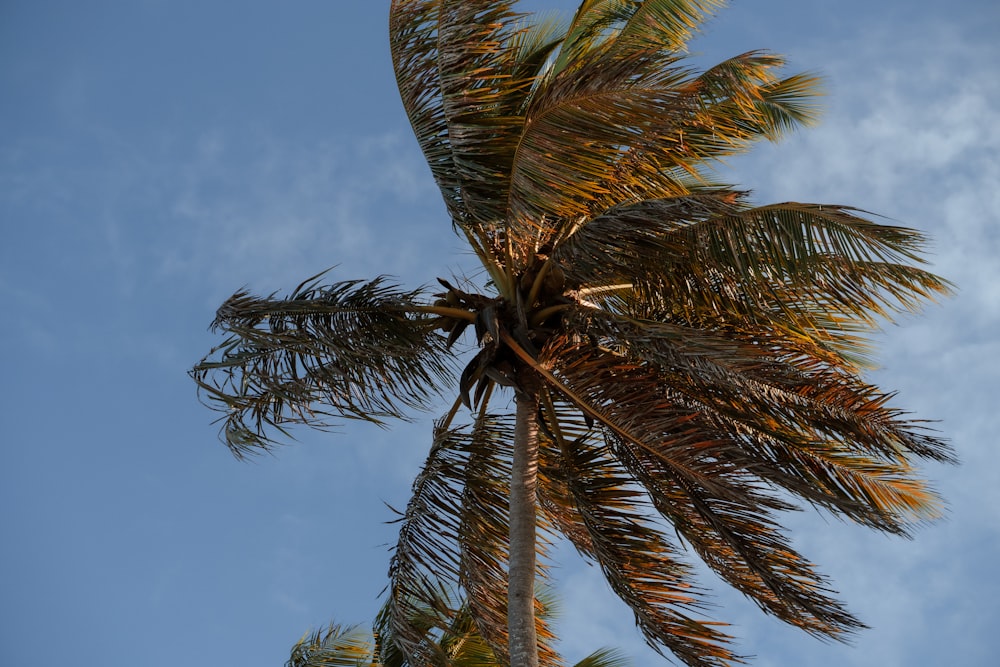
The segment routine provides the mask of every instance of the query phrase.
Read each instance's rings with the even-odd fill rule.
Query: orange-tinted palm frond
[[[647,491],[656,509],[691,546],[708,566],[729,584],[753,600],[764,610],[780,619],[821,637],[838,637],[864,626],[834,598],[826,578],[816,572],[812,564],[793,549],[774,518],[769,504],[749,493],[742,501],[722,500],[681,478],[657,457],[613,436],[614,452],[634,477]]]
[[[666,417],[661,434],[670,434],[669,420],[677,418],[732,457],[755,469],[758,476],[816,504],[875,528],[905,535],[909,524],[935,517],[939,510],[937,499],[913,474],[911,458],[952,461],[949,446],[889,404],[890,396],[835,366],[789,354],[777,344],[733,335],[591,315],[587,330],[591,339],[606,349],[577,344],[561,350],[559,357],[574,356],[580,377],[621,374],[634,386],[645,385],[645,398],[631,387],[624,396],[610,395],[617,390],[602,387],[602,404],[615,403],[618,410],[632,403],[648,425]]]
[[[676,549],[646,519],[650,509],[644,494],[631,484],[631,476],[601,442],[586,438],[559,444],[546,437],[543,441],[541,464],[546,481],[543,507],[553,522],[584,557],[600,566],[612,589],[634,612],[637,625],[652,647],[661,652],[668,650],[691,666],[719,666],[741,661],[726,647],[731,638],[719,629],[720,623],[695,619],[692,614],[703,615],[706,605],[702,591],[693,585],[691,568],[680,559]],[[559,428],[554,422],[549,428]]]
[[[793,126],[813,120],[816,79],[803,74],[781,79],[774,73],[784,62],[776,55],[754,52],[738,56],[700,74],[688,67],[677,53],[640,50],[628,54],[616,49],[591,57],[551,78],[533,97],[514,164],[508,216],[515,234],[523,220],[525,238],[547,219],[548,231],[565,236],[564,225],[578,226],[578,219],[593,217],[613,207],[649,199],[681,196],[708,182],[704,170],[723,157],[745,150],[752,141],[777,138]]]
[[[586,60],[596,52],[616,51],[621,55],[638,52],[683,52],[692,36],[698,31],[700,25],[717,9],[726,3],[721,0],[647,0],[643,3],[626,0],[584,0],[580,5],[567,32],[567,37],[555,63],[556,72]]]
[[[879,321],[902,311],[915,311],[926,301],[949,292],[949,283],[922,268],[919,252],[925,239],[916,231],[873,222],[849,207],[792,203],[753,208],[739,207],[740,192],[710,189],[701,193],[615,208],[584,225],[553,253],[571,282],[586,290],[604,285],[627,284],[633,289],[609,292],[602,306],[647,319],[660,319],[710,328],[725,326],[768,332],[774,329],[826,347],[851,363],[864,364],[868,346],[861,333],[869,332]]]
[[[539,357],[554,389],[603,428],[621,460],[650,493],[661,512],[698,548],[710,566],[772,613],[813,633],[838,638],[862,625],[831,597],[824,579],[813,572],[809,563],[790,550],[778,532],[769,512],[789,507],[770,490],[778,486],[806,501],[873,528],[904,535],[912,523],[935,517],[939,499],[915,476],[910,460],[913,456],[949,460],[949,448],[885,405],[888,397],[840,371],[810,372],[747,346],[744,358],[727,356],[726,344],[706,345],[703,331],[688,346],[676,331],[661,339],[648,330],[601,327],[593,316],[587,341],[552,342]],[[619,335],[619,353],[609,349]]]
[[[554,45],[552,29],[523,36],[529,29],[520,26],[510,1],[482,0],[451,1],[395,0],[390,13],[391,48],[401,96],[416,135],[446,200],[455,225],[474,227],[499,223],[503,216],[497,205],[497,192],[506,190],[504,183],[509,176],[508,162],[522,125],[520,114],[536,74]]]
[[[714,474],[727,479],[737,491],[723,500],[717,492],[708,493],[696,482],[672,469],[667,459],[672,448],[666,445],[656,454],[609,432],[610,450],[634,481],[646,489],[649,501],[717,574],[775,616],[817,635],[837,637],[864,626],[832,598],[825,578],[815,572],[811,564],[792,549],[772,517],[772,511],[791,509],[785,503],[767,494],[768,487],[755,478],[752,460],[746,467],[736,460],[715,464]],[[585,550],[591,539],[574,521],[568,483],[554,469],[560,452],[578,450],[595,439],[592,432],[589,437],[573,441],[571,447],[550,446],[544,449],[543,466],[546,482],[546,509],[555,524]],[[577,410],[560,410],[561,429],[581,429]]]

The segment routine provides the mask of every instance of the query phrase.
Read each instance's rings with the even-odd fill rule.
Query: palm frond
[[[620,364],[615,372],[623,375],[630,389],[616,391],[614,410],[603,407],[605,433],[613,457],[627,472],[621,479],[634,480],[649,492],[645,496],[694,548],[708,565],[733,586],[756,601],[764,610],[819,636],[838,637],[864,626],[831,597],[826,580],[813,571],[811,564],[790,548],[771,516],[772,511],[792,509],[787,503],[768,493],[769,485],[760,479],[761,462],[740,453],[737,444],[713,438],[714,432],[699,422],[698,413],[672,403],[634,368],[630,374]],[[663,430],[640,441],[638,434],[643,431],[621,414],[627,410],[631,416],[644,411],[640,420],[645,428],[660,422]],[[586,372],[594,374],[597,364],[590,364]],[[581,450],[581,442],[575,442],[572,451]]]
[[[504,146],[515,145],[521,122],[518,112],[537,72],[525,67],[526,61],[542,66],[548,47],[534,39],[518,39],[517,15],[512,9],[513,2],[489,0],[458,2],[394,1],[390,15],[391,46],[401,95],[414,129],[456,224],[475,227],[500,220],[501,216],[495,207],[496,190],[508,176],[503,163]],[[546,35],[551,42],[551,30]]]
[[[632,486],[630,474],[623,469],[607,447],[588,439],[577,439],[571,443],[550,443],[543,450],[547,500],[545,504],[556,523],[581,554],[601,567],[612,589],[634,612],[637,625],[652,647],[660,651],[669,650],[690,665],[729,665],[740,661],[727,647],[730,637],[718,630],[719,623],[697,620],[690,615],[703,613],[706,605],[700,590],[691,584],[692,572],[659,531],[647,523],[648,508],[644,494]]]
[[[627,667],[632,664],[627,655],[618,649],[601,649],[589,655],[576,663],[573,667]]]
[[[656,509],[692,547],[706,564],[724,580],[772,615],[822,638],[840,638],[865,626],[834,599],[827,579],[815,571],[813,565],[792,548],[768,507],[774,505],[748,493],[742,501],[719,499],[681,478],[658,458],[619,439],[613,438],[616,454],[634,477],[648,492]]]
[[[543,350],[540,362],[549,366],[559,394],[585,411],[603,428],[615,454],[636,481],[645,486],[655,506],[721,576],[776,616],[816,634],[836,638],[863,626],[829,595],[828,583],[781,536],[770,512],[792,509],[771,490],[778,486],[809,502],[873,528],[904,535],[912,522],[935,517],[938,499],[913,474],[910,456],[946,459],[951,455],[944,443],[923,433],[886,406],[887,397],[859,381],[836,373],[809,373],[793,367],[784,371],[757,351],[745,359],[719,357],[725,345],[673,348],[680,340],[660,341],[622,333],[622,354],[597,347],[594,341]],[[592,334],[610,341],[609,329],[592,324]],[[571,449],[583,447],[578,439]]]
[[[619,284],[648,283],[664,275],[669,276],[674,265],[692,253],[679,230],[733,211],[734,202],[741,193],[709,187],[673,197],[654,199],[611,208],[595,218],[583,221],[570,233],[555,240],[552,258],[562,267],[568,282],[576,288],[590,289]]]
[[[414,482],[412,495],[401,521],[398,541],[391,559],[386,617],[395,643],[410,662],[417,664],[432,660],[440,651],[431,633],[443,631],[454,614],[454,609],[449,603],[446,591],[457,589],[460,575],[460,556],[457,542],[461,527],[461,507],[464,478],[464,466],[468,456],[462,445],[468,438],[457,431],[435,428],[435,436],[428,458]]]
[[[788,202],[749,209],[674,231],[675,235],[682,236],[692,255],[691,260],[723,265],[736,271],[741,281],[748,283],[767,281],[779,284],[791,281],[795,284],[836,280],[841,285],[851,277],[866,278],[865,269],[870,266],[879,268],[869,280],[899,303],[897,310],[915,310],[922,301],[947,292],[947,282],[917,267],[924,262],[921,252],[927,242],[921,233],[907,228],[877,223],[862,216],[864,212],[845,206]],[[864,281],[861,289],[843,295],[844,304],[863,296]],[[859,309],[878,311],[869,299],[861,299]]]
[[[715,458],[724,456],[801,497],[869,526],[905,535],[908,525],[935,517],[940,512],[937,497],[912,475],[912,457],[951,462],[950,447],[889,403],[891,396],[851,375],[819,363],[801,364],[798,359],[776,356],[757,341],[732,340],[660,325],[602,321],[595,316],[590,319],[591,335],[611,341],[615,331],[623,335],[617,352],[576,344],[559,349],[560,367],[555,371],[604,413],[621,414],[611,418],[623,440],[642,434],[640,447],[689,429],[715,445]],[[629,378],[630,388],[620,389],[607,380],[612,376]]]
[[[472,612],[467,601],[447,593],[442,588],[438,594],[438,598],[429,604],[417,603],[413,606],[414,616],[412,620],[414,626],[421,628],[428,634],[424,641],[434,642],[434,650],[428,650],[416,657],[426,662],[415,662],[401,650],[394,633],[392,614],[392,598],[386,601],[375,620],[373,631],[376,647],[375,656],[379,667],[409,667],[417,665],[427,665],[437,667],[498,667],[499,663],[489,645],[478,632]],[[442,609],[451,609],[451,616],[445,619],[439,615]],[[436,619],[434,627],[427,627],[427,619]]]
[[[870,331],[882,320],[891,320],[896,313],[916,311],[923,303],[950,292],[950,284],[919,266],[923,237],[916,231],[875,223],[849,207],[790,203],[741,210],[736,203],[740,193],[712,190],[687,196],[649,201],[612,210],[585,225],[553,253],[571,282],[584,288],[625,283],[633,289],[608,293],[603,306],[641,318],[659,319],[711,328],[722,326],[784,331],[837,352],[843,360],[864,365],[869,348],[861,334]]]
[[[412,497],[401,519],[399,539],[391,560],[388,617],[393,639],[415,665],[437,648],[433,634],[443,632],[456,610],[444,603],[443,589],[464,590],[468,595],[468,605],[476,626],[476,632],[499,658],[507,654],[507,544],[509,479],[513,436],[511,419],[482,414],[473,425],[452,429],[436,428],[434,445],[421,472],[414,484]],[[545,613],[535,614],[541,659],[547,665],[557,665],[561,661],[550,645],[554,637],[545,620]]]
[[[758,139],[778,140],[789,131],[813,124],[818,120],[819,110],[816,99],[820,94],[821,79],[815,74],[801,73],[782,78],[776,75],[786,63],[782,56],[765,51],[751,51],[723,61],[697,76],[689,90],[699,98],[700,123],[689,128],[687,138],[692,144],[693,153],[715,158],[741,151]]]
[[[444,338],[434,331],[434,318],[419,314],[422,291],[403,290],[382,277],[368,282],[346,281],[324,286],[316,278],[302,283],[289,297],[255,297],[242,290],[221,305],[211,329],[228,334],[228,338],[190,371],[212,408],[222,412],[224,441],[237,456],[274,445],[269,427],[285,434],[284,426],[292,422],[324,427],[332,416],[377,422],[388,417],[406,417],[405,409],[425,407],[434,396],[436,385],[452,375]]]
[[[698,31],[700,26],[712,16],[714,12],[726,4],[725,0],[644,0],[643,2],[631,3],[634,7],[616,37],[616,43],[628,42],[628,50],[652,49],[684,52],[689,41]]]
[[[345,627],[334,623],[326,628],[314,631],[302,637],[292,648],[290,657],[285,667],[363,667],[367,665],[371,667],[379,666],[373,653],[374,644],[366,633],[356,627]]]
[[[648,199],[680,196],[709,181],[704,170],[723,157],[745,150],[750,143],[762,139],[776,139],[792,127],[814,120],[817,78],[802,74],[780,79],[774,72],[784,64],[780,56],[759,52],[744,53],[700,74],[690,68],[674,50],[658,52],[636,47],[629,54],[612,48],[552,78],[533,96],[513,168],[508,213],[510,229],[517,234],[521,220],[531,221],[521,234],[525,236],[544,219],[575,225],[578,217],[591,218],[611,208]]]
[[[702,314],[718,313],[731,321],[735,312],[742,318],[765,318],[827,344],[849,358],[864,364],[869,348],[857,334],[872,330],[881,320],[892,321],[899,312],[915,312],[925,303],[950,292],[950,284],[920,266],[923,236],[913,230],[875,223],[848,207],[810,204],[788,203],[750,209],[703,222],[672,232],[672,243],[684,242],[689,256],[674,266],[676,276],[666,286],[665,299]]]
[[[718,8],[726,3],[719,0],[694,1],[684,0],[647,0],[643,2],[633,2],[626,0],[586,0],[580,4],[572,22],[563,47],[556,62],[557,71],[586,60],[596,52],[608,52],[619,55],[639,52],[682,52],[701,24]]]

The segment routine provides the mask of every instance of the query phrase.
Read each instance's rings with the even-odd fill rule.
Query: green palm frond
[[[405,409],[425,407],[435,395],[434,388],[452,373],[443,338],[434,331],[435,318],[420,314],[422,291],[403,290],[381,278],[369,282],[347,281],[321,287],[315,277],[302,284],[286,298],[252,296],[241,290],[222,305],[211,328],[229,336],[190,372],[212,408],[224,413],[223,439],[237,456],[273,446],[268,427],[283,433],[285,424],[298,422],[323,427],[330,416],[379,422],[388,417],[405,417]]]
[[[292,648],[286,667],[416,667],[396,646],[386,603],[380,611],[369,635],[355,627],[346,628],[337,624],[306,634]],[[467,601],[447,597],[434,604],[435,608],[454,607],[454,614],[436,637],[438,649],[435,653],[438,661],[430,663],[434,667],[502,667],[502,663],[496,659],[489,645],[478,633],[474,614]],[[627,667],[631,662],[620,650],[604,648],[596,651],[576,663],[573,667]],[[539,597],[539,616],[549,620],[553,616],[556,603],[553,596],[543,592]],[[557,667],[562,664],[557,658],[542,662],[545,667]],[[425,610],[417,613],[420,618],[426,618]]]
[[[290,657],[285,667],[382,667],[373,653],[373,643],[367,633],[355,627],[348,627],[332,624],[326,628],[314,631],[302,637],[292,648]]]
[[[616,649],[601,649],[584,658],[576,663],[574,667],[626,667],[632,663],[627,656],[622,652]]]

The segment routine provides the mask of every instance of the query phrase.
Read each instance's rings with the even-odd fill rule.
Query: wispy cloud
[[[1000,48],[968,36],[974,28],[937,20],[905,25],[869,25],[847,42],[809,45],[795,55],[828,75],[829,107],[821,125],[734,161],[725,177],[754,189],[759,202],[795,200],[857,205],[924,230],[933,238],[933,269],[959,285],[959,295],[885,333],[880,357],[887,368],[875,376],[876,382],[902,391],[898,402],[921,418],[942,419],[936,426],[952,439],[965,465],[957,468],[932,467],[926,471],[950,503],[950,518],[918,533],[914,541],[889,539],[808,511],[787,517],[798,547],[832,577],[832,585],[872,629],[859,635],[853,648],[824,644],[771,620],[709,576],[705,581],[718,589],[719,619],[733,622],[743,649],[756,654],[755,665],[888,665],[985,664],[992,642],[989,627],[1000,618],[998,597],[983,590],[994,584],[993,563],[1000,550],[1000,472],[995,464],[992,405],[1000,388],[1000,261],[1000,80],[995,77]],[[654,664],[652,653],[636,644],[624,611],[590,599],[606,597],[598,572],[569,565],[564,572],[563,596],[571,600],[564,628],[569,646],[602,633],[620,637],[641,664]]]
[[[171,217],[185,239],[162,255],[160,270],[164,275],[177,276],[208,271],[213,283],[238,287],[241,281],[253,282],[258,288],[291,287],[311,273],[338,264],[338,275],[365,276],[375,271],[408,276],[421,267],[434,241],[442,241],[443,220],[430,221],[438,204],[430,177],[414,147],[396,135],[323,142],[308,147],[287,145],[267,136],[238,136],[220,131],[203,134],[184,161],[175,190],[168,193]],[[384,219],[392,209],[412,211],[408,220]]]

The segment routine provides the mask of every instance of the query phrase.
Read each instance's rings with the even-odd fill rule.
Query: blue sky
[[[205,330],[222,300],[242,285],[263,293],[293,288],[300,280],[336,264],[335,278],[363,278],[389,272],[414,287],[470,266],[408,128],[392,79],[385,26],[388,2],[164,0],[8,0],[0,4],[0,298],[4,305],[0,386],[0,665],[282,665],[291,644],[308,629],[331,620],[366,624],[377,608],[394,536],[386,503],[401,506],[428,445],[427,419],[388,431],[350,424],[330,435],[298,431],[299,442],[247,464],[231,459],[185,373],[217,340]],[[820,643],[764,617],[737,595],[718,586],[716,618],[733,622],[743,650],[760,666],[993,665],[1000,619],[1000,477],[994,421],[1000,384],[1000,151],[1000,8],[991,0],[806,3],[789,0],[734,1],[693,45],[706,64],[755,47],[786,53],[794,69],[818,70],[828,77],[823,124],[734,161],[724,177],[753,189],[759,202],[796,200],[858,205],[926,231],[934,238],[934,269],[959,285],[959,295],[881,334],[883,367],[873,378],[900,393],[899,404],[931,420],[952,439],[964,465],[926,469],[950,504],[949,517],[907,541],[893,540],[810,512],[788,517],[799,547],[822,565],[853,610],[872,626],[850,646]],[[641,665],[667,664],[643,647],[626,610],[610,597],[598,573],[563,552],[555,572],[564,609],[558,628],[572,659],[603,645],[621,646]],[[571,0],[532,0],[522,7],[573,9]]]

